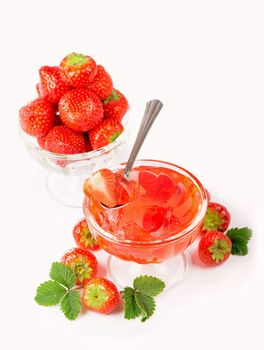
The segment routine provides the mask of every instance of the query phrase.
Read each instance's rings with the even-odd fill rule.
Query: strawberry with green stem
[[[78,247],[86,249],[90,249],[94,251],[99,250],[100,248],[99,244],[97,242],[93,237],[88,227],[87,222],[85,218],[84,218],[78,222],[74,227],[73,232],[73,236],[76,243]]]
[[[71,53],[64,58],[61,62],[59,68],[61,77],[65,84],[75,88],[87,87],[91,83],[95,77],[97,72],[97,66],[95,61],[89,56],[77,53]]]
[[[93,253],[87,249],[79,248],[73,248],[64,254],[61,260],[62,263],[71,268],[74,272],[77,278],[76,285],[84,285],[91,279],[96,275],[98,266],[97,260]]]
[[[204,218],[202,228],[200,232],[205,233],[209,231],[216,231],[225,232],[228,228],[230,223],[231,217],[229,212],[226,207],[225,207],[221,204],[213,202],[212,202],[208,204],[208,205],[206,214]]]
[[[202,262],[207,265],[211,266],[215,266],[220,264],[227,260],[231,254],[232,244],[229,238],[224,233],[216,231],[209,231],[203,235],[199,243],[198,252],[199,257]]]
[[[112,118],[120,122],[126,113],[129,107],[128,102],[126,98],[121,92],[116,89],[113,89],[112,94],[105,99],[103,100],[104,114],[104,118]]]
[[[220,264],[224,262],[232,255],[246,255],[248,252],[248,242],[253,234],[250,229],[246,227],[242,228],[233,228],[228,230],[226,234],[222,232],[216,231],[209,231],[204,233],[199,243],[198,250],[198,255],[201,261],[205,264],[209,266],[215,266]]]
[[[124,129],[121,123],[116,120],[112,118],[108,118],[110,119],[105,119],[97,126],[91,130],[90,129],[89,135],[90,143],[93,149],[98,149],[107,145],[117,139],[123,131]]]
[[[101,277],[96,277],[91,280],[84,286],[82,294],[82,304],[88,309],[100,313],[106,314],[110,313],[117,307],[119,300],[119,293],[116,286],[110,281],[105,278]]]

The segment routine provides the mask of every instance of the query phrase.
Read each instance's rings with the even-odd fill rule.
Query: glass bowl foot
[[[107,269],[110,276],[114,283],[115,283],[122,289],[127,286],[132,286],[135,278],[141,275],[150,275],[155,276],[161,279],[165,282],[166,286],[165,291],[169,290],[176,286],[186,275],[190,261],[189,253],[185,252],[164,262],[156,264],[139,264],[134,262],[121,260],[113,256],[109,255],[107,262]]]
[[[84,196],[83,191],[83,186],[84,182],[88,175],[82,176],[71,175],[73,176],[65,175],[60,175],[52,172],[47,175],[46,183],[46,187],[51,197],[61,204],[72,207],[76,207],[81,208],[83,203]]]

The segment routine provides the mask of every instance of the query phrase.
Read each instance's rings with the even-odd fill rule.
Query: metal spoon
[[[137,156],[147,135],[149,131],[160,111],[163,106],[162,102],[158,100],[154,99],[156,100],[151,100],[147,102],[144,114],[141,123],[136,139],[128,160],[125,168],[123,173],[124,177],[129,178],[129,175],[134,163]]]
[[[151,100],[147,102],[144,114],[138,132],[136,139],[128,160],[125,168],[123,174],[123,179],[122,181],[122,176],[119,181],[122,182],[124,180],[129,178],[129,175],[134,163],[137,156],[146,137],[149,131],[161,109],[163,106],[162,102],[158,100]],[[118,205],[112,208],[109,208],[102,203],[101,204],[101,205],[109,210],[117,208],[121,206],[123,205]]]

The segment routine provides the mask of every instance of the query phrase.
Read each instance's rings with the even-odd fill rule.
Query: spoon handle
[[[129,176],[129,174],[132,168],[136,158],[147,135],[156,118],[160,111],[163,106],[162,102],[158,100],[152,100],[148,102],[147,102],[145,110],[140,127],[138,132],[137,137],[130,155],[125,168],[124,171],[124,175],[127,179]]]

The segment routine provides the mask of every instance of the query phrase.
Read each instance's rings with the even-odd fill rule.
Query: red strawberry
[[[87,249],[96,250],[100,249],[100,247],[96,240],[92,236],[87,224],[87,222],[85,218],[81,219],[78,224],[74,226],[73,232],[73,236],[76,243],[78,247]]]
[[[221,232],[217,231],[209,231],[203,235],[199,243],[198,250],[198,254],[202,262],[207,265],[212,266],[218,265],[222,263],[227,260],[231,253],[232,245],[231,241],[228,236]]]
[[[231,217],[227,209],[222,205],[218,203],[211,202],[208,206],[206,214],[204,218],[202,229],[201,231],[204,233],[208,231],[216,231],[225,232],[229,226]]]
[[[61,77],[66,84],[73,87],[78,88],[85,87],[91,82],[92,82],[97,72],[97,66],[94,60],[90,56],[86,56],[82,54],[72,53],[65,57],[62,61],[59,66]]]
[[[124,116],[128,109],[128,102],[126,98],[122,93],[115,89],[113,89],[112,94],[103,101],[104,111],[104,117],[107,118],[113,118],[120,122]]]
[[[77,248],[73,248],[64,254],[61,260],[61,262],[68,266],[75,272],[77,279],[76,284],[80,285],[84,285],[92,278],[96,275],[98,265],[97,260],[93,253],[87,249]]]
[[[103,204],[109,207],[115,207],[117,204],[115,191],[116,189],[116,179],[115,175],[111,170],[107,169],[101,169],[95,173],[89,178],[85,181],[84,186],[84,192],[86,196]]]
[[[39,94],[43,97],[45,97],[50,101],[55,103],[59,102],[59,101],[62,96],[69,88],[69,87],[61,78],[60,74],[59,67],[54,66],[56,67],[42,66],[39,71],[40,79],[40,83],[37,89]]]
[[[55,119],[55,114],[53,106],[50,102],[42,98],[38,98],[31,102],[27,105],[21,108],[19,112],[20,124],[23,130],[27,133],[32,136],[39,137],[44,136],[51,129]]]
[[[90,310],[105,314],[111,313],[117,306],[119,301],[119,293],[116,286],[110,281],[102,277],[97,277],[89,281],[84,287],[82,294],[82,302],[84,306]]]
[[[94,128],[100,123],[103,117],[103,107],[101,102],[97,96],[92,92],[88,90],[84,89],[76,89],[66,92],[62,97],[59,102],[59,111],[60,117],[63,123],[69,127],[76,131],[85,132]]]
[[[89,86],[89,90],[90,89],[98,96],[100,100],[102,100],[108,97],[112,93],[113,89],[113,83],[111,77],[106,71],[103,66],[99,65],[97,67],[97,73],[93,81]]]
[[[56,126],[52,128],[45,138],[44,148],[49,151],[54,153],[65,154],[73,154],[86,152],[86,145],[85,140],[83,134],[70,129],[66,126],[60,125],[62,126]]]
[[[105,119],[97,126],[91,130],[90,129],[89,136],[90,142],[93,149],[98,149],[105,146],[110,143],[112,142],[122,133],[124,129],[121,123],[111,118],[109,119]]]

